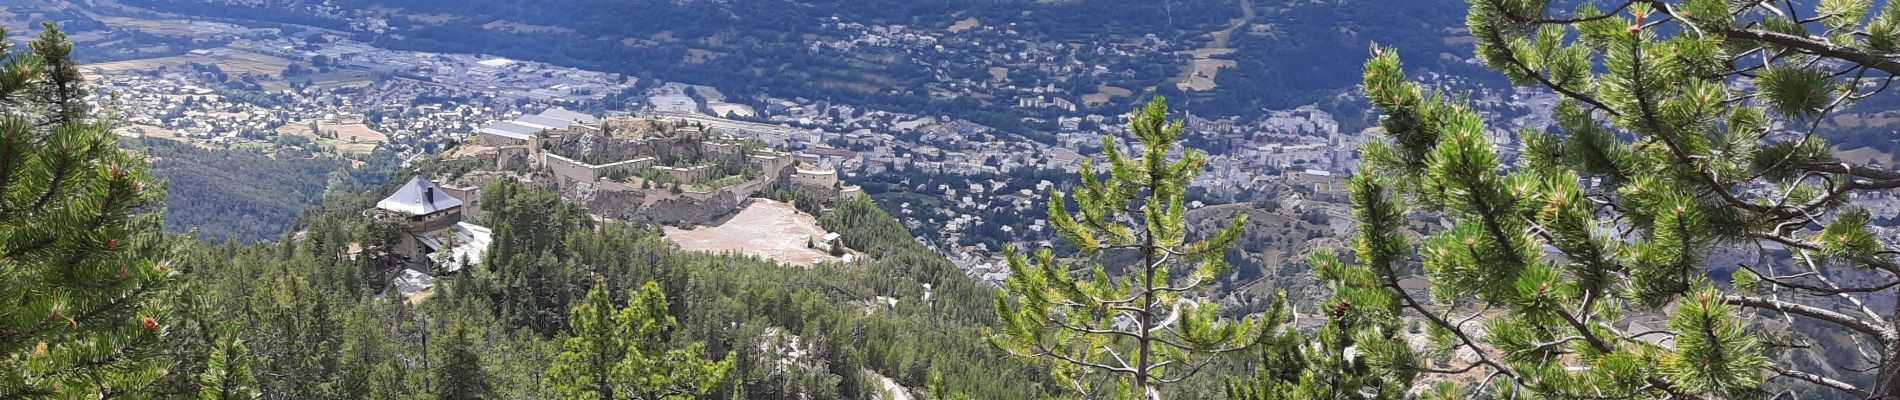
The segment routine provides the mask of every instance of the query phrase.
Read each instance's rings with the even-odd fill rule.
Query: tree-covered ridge
[[[277,237],[292,230],[305,210],[318,204],[332,191],[355,191],[384,180],[390,156],[380,153],[376,164],[353,168],[348,160],[329,157],[288,146],[269,152],[253,148],[210,149],[185,142],[145,137],[131,146],[146,153],[154,175],[166,182],[165,227],[170,232],[192,232],[200,239],[248,242]]]
[[[485,187],[481,222],[495,229],[497,240],[489,261],[442,279],[426,301],[411,304],[385,285],[392,272],[375,260],[379,229],[358,212],[375,201],[374,193],[332,197],[310,218],[300,239],[256,244],[193,244],[180,248],[192,296],[173,348],[183,359],[164,387],[179,393],[201,393],[209,382],[232,382],[222,370],[249,368],[257,383],[230,386],[254,388],[266,398],[388,398],[441,397],[456,393],[492,393],[495,398],[558,398],[570,368],[554,368],[584,335],[570,311],[596,298],[630,319],[634,303],[646,322],[670,319],[677,325],[657,324],[652,344],[621,344],[664,359],[685,360],[695,355],[730,372],[698,375],[696,387],[707,398],[868,398],[881,387],[864,372],[871,371],[919,391],[935,380],[940,386],[986,398],[1014,398],[1049,391],[1046,375],[987,346],[980,329],[994,319],[988,307],[993,292],[966,277],[946,261],[910,239],[907,231],[869,202],[846,202],[820,215],[821,223],[870,256],[870,261],[796,268],[745,256],[682,252],[652,229],[615,222],[599,223],[552,194],[509,181]],[[627,356],[606,370],[608,381],[646,375],[627,373],[640,357]],[[232,341],[217,330],[226,325],[241,327]],[[456,382],[487,382],[488,388],[466,387]],[[234,358],[233,343],[250,356]]]

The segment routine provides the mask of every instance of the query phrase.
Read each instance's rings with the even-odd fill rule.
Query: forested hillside
[[[290,229],[304,210],[320,202],[326,192],[331,190],[354,191],[367,184],[377,184],[385,180],[387,166],[352,167],[348,161],[287,147],[269,153],[255,149],[210,149],[179,141],[147,138],[131,145],[148,153],[154,175],[168,184],[164,225],[171,232],[193,231],[201,239],[221,241],[226,239],[246,242],[279,236]]]
[[[449,391],[437,370],[454,366],[452,345],[473,348],[479,367],[463,371],[488,378],[496,395],[511,398],[550,398],[563,379],[547,374],[569,332],[569,311],[599,278],[617,304],[624,304],[632,289],[653,281],[666,293],[666,310],[678,320],[678,329],[665,333],[666,343],[702,342],[706,358],[736,353],[735,370],[710,398],[868,398],[880,385],[869,371],[908,387],[923,388],[935,378],[942,387],[984,398],[1017,398],[1050,391],[1047,371],[1007,357],[985,344],[983,330],[992,323],[992,289],[975,284],[947,262],[910,239],[907,231],[869,202],[847,202],[820,216],[821,225],[844,234],[844,242],[871,255],[869,262],[796,267],[743,256],[681,252],[651,229],[618,223],[598,223],[552,194],[505,181],[485,188],[482,222],[495,229],[498,239],[486,263],[441,281],[428,300],[416,305],[392,294],[374,252],[349,254],[350,243],[374,244],[376,228],[357,212],[375,200],[375,193],[333,197],[310,221],[303,240],[238,245],[188,244],[180,261],[196,295],[189,305],[190,320],[174,327],[176,335],[191,341],[174,349],[192,371],[202,370],[218,325],[242,327],[237,335],[249,349],[257,387],[270,398],[383,398]],[[444,340],[459,329],[466,341]]]

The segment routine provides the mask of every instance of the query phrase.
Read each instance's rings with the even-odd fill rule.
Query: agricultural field
[[[1885,166],[1892,166],[1894,161],[1894,155],[1889,153],[1878,150],[1871,147],[1862,147],[1854,149],[1835,149],[1835,155],[1844,161],[1860,163],[1863,162],[1873,161]]]
[[[295,78],[301,82],[305,82],[323,89],[331,89],[341,87],[366,87],[374,83],[376,78],[372,72],[357,70],[337,70],[332,72],[302,76]]]
[[[1132,96],[1133,90],[1104,84],[1100,84],[1096,89],[1095,93],[1087,94],[1082,97],[1083,101],[1086,105],[1091,107],[1106,104],[1115,98]]]
[[[186,139],[177,132],[161,127],[149,125],[137,124],[129,124],[120,126],[113,128],[113,132],[121,136],[132,138],[150,138],[163,139],[184,142],[193,142]],[[209,148],[200,143],[196,143],[202,148]]]
[[[965,19],[959,20],[946,29],[952,33],[958,33],[980,27],[981,25],[980,21],[975,17],[966,17]]]
[[[294,61],[283,58],[226,47],[207,49],[211,54],[194,54],[81,65],[82,72],[93,76],[137,73],[165,67],[180,67],[194,63],[206,65],[216,65],[228,75],[239,76],[247,74],[272,77],[280,77],[282,72]]]
[[[1218,86],[1215,79],[1221,69],[1232,68],[1238,65],[1236,61],[1223,59],[1205,58],[1200,54],[1216,52],[1195,51],[1195,58],[1191,61],[1190,68],[1184,71],[1184,75],[1177,78],[1177,87],[1185,91],[1208,91],[1216,89]],[[1204,50],[1225,50],[1231,53],[1232,49],[1200,49]]]
[[[311,132],[309,121],[283,125],[276,130],[277,134],[308,137],[325,146],[335,148],[337,152],[347,155],[370,153],[378,145],[389,139],[385,133],[374,130],[362,123],[337,124],[317,122],[318,132]]]

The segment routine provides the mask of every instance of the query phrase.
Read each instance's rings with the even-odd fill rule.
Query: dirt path
[[[893,379],[867,369],[865,372],[871,374],[877,378],[880,386],[880,396],[874,397],[883,400],[914,400],[907,389],[900,385]]]
[[[1229,39],[1234,32],[1243,27],[1250,22],[1256,17],[1256,13],[1250,0],[1241,0],[1240,3],[1242,9],[1243,15],[1239,18],[1232,20],[1229,27],[1212,33],[1213,41],[1208,48],[1227,48]]]
[[[1230,21],[1229,27],[1209,33],[1212,39],[1208,45],[1188,52],[1192,57],[1177,79],[1177,88],[1188,91],[1203,91],[1212,90],[1217,87],[1215,79],[1221,69],[1236,67],[1236,61],[1229,59],[1218,59],[1213,57],[1232,54],[1236,49],[1229,47],[1230,36],[1236,31],[1248,25],[1257,15],[1250,0],[1241,0],[1242,16]]]

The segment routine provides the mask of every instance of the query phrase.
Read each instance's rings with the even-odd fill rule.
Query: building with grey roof
[[[416,176],[394,192],[376,204],[380,218],[400,218],[408,223],[401,241],[395,245],[394,253],[406,258],[413,267],[433,269],[437,272],[454,272],[466,265],[480,262],[492,240],[492,233],[488,228],[462,221],[467,200],[456,197],[456,193],[475,193],[446,191],[420,176]]]
[[[517,118],[512,122],[533,126],[547,127],[544,129],[564,129],[574,123],[574,121],[556,118],[540,115],[524,115]]]
[[[486,144],[493,145],[501,145],[518,144],[525,141],[542,130],[541,128],[509,121],[498,121],[485,126],[477,131],[480,140]]]
[[[559,108],[551,108],[544,111],[539,114],[541,116],[570,121],[571,123],[588,124],[594,124],[599,122],[599,118],[585,113],[577,112]]]
[[[376,204],[377,208],[385,210],[419,217],[426,216],[441,212],[459,212],[461,207],[464,203],[460,200],[441,191],[436,185],[417,175],[393,193]]]

